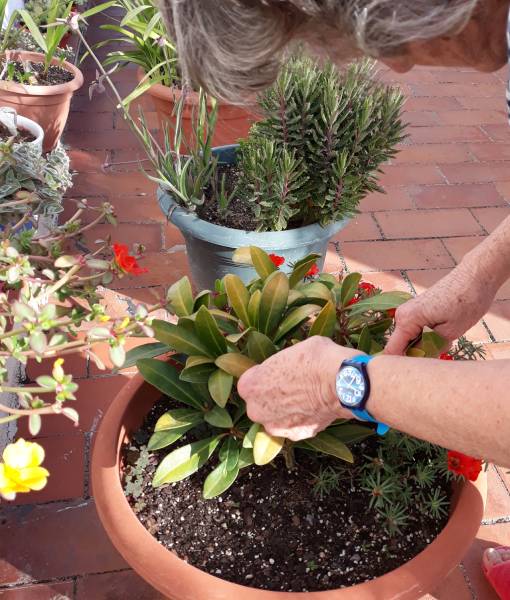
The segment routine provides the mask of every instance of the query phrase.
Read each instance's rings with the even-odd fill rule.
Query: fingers
[[[386,354],[395,355],[404,355],[409,345],[421,332],[424,326],[416,322],[403,321],[401,324],[398,320],[397,322],[396,327],[393,333],[389,339],[384,351]]]

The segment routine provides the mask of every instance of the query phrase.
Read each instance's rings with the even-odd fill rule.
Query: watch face
[[[349,407],[356,407],[360,405],[365,395],[366,389],[366,382],[361,372],[356,368],[352,366],[346,366],[341,368],[337,376],[336,385],[337,394],[341,401],[341,403]]]

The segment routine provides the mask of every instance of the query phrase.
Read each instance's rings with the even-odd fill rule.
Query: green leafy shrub
[[[380,189],[377,182],[380,166],[396,154],[395,146],[402,138],[403,126],[399,116],[403,100],[401,92],[376,82],[373,76],[374,64],[369,61],[351,64],[344,72],[340,72],[330,62],[323,69],[307,58],[297,58],[288,62],[275,83],[262,94],[258,102],[263,118],[253,126],[248,139],[241,143],[238,163],[241,176],[237,191],[250,201],[260,231],[283,230],[291,226],[299,226],[317,222],[324,225],[355,214],[360,200],[368,193]]]

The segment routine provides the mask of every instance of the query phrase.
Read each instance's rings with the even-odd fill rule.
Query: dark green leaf
[[[270,337],[277,327],[284,313],[287,303],[289,291],[289,284],[288,279],[284,273],[276,272],[267,279],[262,291],[259,309],[258,329]]]
[[[126,353],[126,357],[124,363],[123,368],[127,368],[135,365],[138,360],[146,358],[153,358],[168,352],[172,349],[168,345],[158,342],[146,344],[133,348]]]
[[[328,301],[324,306],[313,323],[311,327],[309,335],[310,337],[316,335],[332,338],[337,321],[336,308],[332,301]]]
[[[191,315],[194,311],[194,303],[192,290],[189,278],[185,276],[170,287],[167,293],[167,301],[171,306],[176,315],[180,317]]]
[[[212,409],[206,412],[203,417],[206,422],[216,427],[229,429],[233,426],[233,422],[231,416],[225,408],[215,405]]]
[[[188,326],[180,325],[176,325],[160,320],[156,319],[152,321],[152,326],[157,340],[166,344],[178,352],[190,355],[207,355],[211,354],[195,333]]]
[[[268,358],[277,352],[277,348],[267,336],[257,331],[251,331],[246,348],[249,357],[259,364],[263,362]]]
[[[361,274],[357,273],[351,273],[344,278],[342,282],[340,296],[341,305],[345,306],[353,299],[357,292],[359,284],[361,280]]]
[[[239,467],[237,464],[230,470],[226,468],[226,462],[221,462],[216,468],[211,471],[204,482],[203,491],[203,496],[205,500],[210,499],[220,495],[226,491],[235,481],[239,472]]]
[[[307,305],[300,306],[292,310],[281,323],[275,335],[275,342],[279,341],[303,322],[311,315],[321,310],[320,306],[313,304],[305,304]]]
[[[208,382],[208,389],[211,396],[216,404],[221,407],[225,407],[232,391],[233,383],[234,379],[232,375],[227,373],[221,369],[218,369],[210,375]]]
[[[334,436],[326,432],[321,432],[314,437],[305,440],[306,445],[317,451],[337,457],[348,462],[353,463],[354,459],[352,454],[348,447]]]
[[[196,314],[195,325],[197,335],[201,342],[209,351],[212,356],[216,357],[227,352],[227,343],[220,330],[216,321],[207,308],[202,306]]]

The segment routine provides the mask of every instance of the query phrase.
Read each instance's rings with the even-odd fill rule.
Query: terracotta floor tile
[[[151,587],[133,571],[127,570],[118,572],[89,575],[78,579],[77,588],[76,600],[162,600],[165,598]]]
[[[490,161],[501,161],[510,160],[510,144],[487,142],[485,143],[469,144],[469,150],[473,156],[481,162]]]
[[[369,272],[363,275],[363,280],[371,283],[384,291],[389,291],[398,290],[407,292],[411,292],[409,285],[399,271],[389,271],[387,272]]]
[[[338,234],[333,237],[331,241],[339,241],[370,240],[381,239],[381,234],[378,227],[371,214],[362,213],[353,217],[351,221],[345,229],[341,230]]]
[[[387,193],[372,193],[365,197],[360,204],[360,209],[362,212],[406,209],[410,209],[414,208],[408,190],[400,187],[387,186],[385,189]]]
[[[497,142],[510,142],[510,133],[509,129],[508,124],[502,124],[500,125],[484,125],[482,128],[486,134],[489,140]]]
[[[496,469],[508,492],[510,493],[510,469],[509,467],[505,467],[498,466]],[[510,350],[510,344],[507,344],[507,358],[509,358]]]
[[[506,343],[495,343],[489,344],[487,348],[487,352],[490,358],[495,359],[510,359],[510,343]],[[510,478],[508,482],[510,490]]]
[[[110,543],[100,523],[92,500],[84,501],[77,500],[71,503],[53,503],[37,506],[24,506],[3,508],[1,524],[0,584],[13,584],[28,583],[32,581],[71,577],[75,575],[124,569],[127,565]]]
[[[0,589],[0,600],[72,600],[74,597],[74,584],[72,580],[67,582],[57,582],[44,584],[32,585],[7,589]]]
[[[38,492],[31,492],[24,494],[18,494],[14,503],[18,505],[40,503],[78,498],[83,497],[84,487],[85,443],[84,436],[80,432],[69,435],[46,437],[46,425],[53,419],[59,420],[63,417],[50,415],[44,418],[42,428],[37,440],[45,449],[45,457],[44,466],[50,473],[46,487]],[[29,433],[20,429],[19,436],[31,437]]]
[[[425,128],[411,127],[408,130],[410,137],[409,141],[414,144],[440,143],[477,142],[485,142],[489,140],[488,135],[481,128],[474,126],[434,126]]]
[[[484,319],[497,341],[506,341],[510,340],[510,300],[503,300],[494,302]]]
[[[450,125],[471,125],[475,126],[487,124],[501,124],[506,122],[507,116],[502,113],[488,109],[484,110],[472,110],[468,111],[464,110],[447,111],[437,112],[439,124]]]
[[[421,294],[451,272],[452,269],[435,269],[433,270],[407,270],[406,272],[417,294]]]
[[[501,162],[497,163],[493,162],[491,163],[466,163],[454,165],[440,165],[441,170],[449,183],[456,184],[479,183],[487,182],[488,183],[499,181],[510,181],[510,165]]]
[[[488,496],[487,503],[484,515],[484,520],[492,520],[504,518],[510,519],[510,493],[494,465],[489,465],[488,484]]]
[[[469,237],[445,238],[443,241],[446,247],[455,260],[457,264],[460,263],[465,254],[469,252],[484,240],[484,236],[477,237]]]
[[[403,122],[409,125],[416,126],[421,126],[419,127],[438,125],[439,123],[439,118],[437,112],[426,110],[428,111],[404,111],[403,116]]]
[[[148,269],[148,273],[137,276],[129,275],[111,285],[112,289],[128,289],[132,290],[133,296],[136,297],[135,287],[148,287],[162,285],[168,286],[170,285],[188,273],[188,263],[186,254],[183,250],[179,250],[162,253],[149,252],[144,255],[143,262],[143,267]]]
[[[395,186],[444,183],[444,179],[440,172],[435,165],[421,165],[412,164],[408,165],[388,165],[383,167],[383,173],[380,178],[380,183],[383,187],[390,186]]]
[[[459,106],[469,110],[486,110],[488,109],[501,112],[505,112],[504,103],[502,106],[501,97],[484,98],[466,97],[457,97],[455,99]]]
[[[422,164],[431,163],[435,164],[440,163],[458,163],[473,160],[473,156],[470,152],[467,144],[458,144],[443,143],[441,144],[427,144],[406,146],[399,151],[395,160],[395,164],[418,163]]]
[[[359,270],[363,272],[383,270],[392,270],[430,268],[445,268],[453,266],[453,262],[439,240],[423,240],[418,244],[412,241],[350,242],[341,244],[341,250],[350,270]]]
[[[344,269],[344,265],[334,245],[329,243],[328,247],[323,268],[324,272],[328,272],[334,274],[338,274],[343,273]]]
[[[496,182],[495,184],[496,188],[503,198],[508,202],[510,199],[510,181],[505,181],[507,182]]]
[[[488,233],[492,232],[497,227],[508,217],[510,216],[510,206],[505,207],[483,208],[473,209],[472,212],[475,217]]]
[[[484,98],[496,97],[500,95],[501,91],[501,83],[494,81],[487,83],[474,85],[469,83],[463,84],[451,84],[447,85],[441,84],[411,84],[410,86],[413,91],[413,95],[419,97],[446,97],[453,97],[457,98],[461,97]]]
[[[481,527],[473,544],[463,560],[463,564],[466,570],[467,575],[478,600],[498,600],[498,597],[486,580],[482,572],[481,565],[482,556],[484,549],[493,546],[510,544],[510,523],[503,523],[495,525],[486,525]]]
[[[478,235],[482,233],[482,229],[467,209],[446,209],[444,210],[397,211],[377,213],[376,217],[386,238],[390,239],[423,238],[451,236],[457,236]]]
[[[472,597],[466,581],[459,567],[457,567],[437,589],[432,593],[424,596],[419,600],[472,600]]]
[[[410,191],[411,194],[417,207],[425,209],[430,208],[450,208],[498,206],[506,203],[492,182],[483,184],[436,185],[428,186],[418,186]]]
[[[430,110],[430,111],[453,110],[459,110],[462,106],[458,98],[448,97],[408,97],[405,102],[405,109],[411,111]]]

